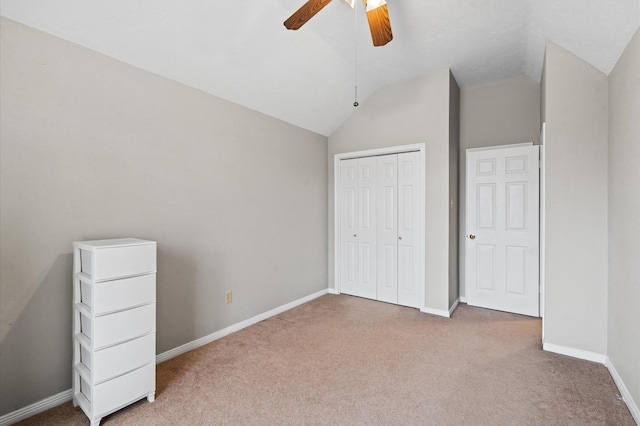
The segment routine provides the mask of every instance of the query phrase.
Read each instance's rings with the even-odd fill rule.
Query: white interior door
[[[470,305],[534,316],[539,316],[539,147],[531,144],[471,150],[467,150],[466,245],[466,263],[465,267],[467,300]]]
[[[421,185],[421,158],[418,152],[399,153],[397,162],[398,168],[398,304],[417,308],[422,306],[421,299],[421,285],[420,238],[422,234],[421,207],[420,199]]]

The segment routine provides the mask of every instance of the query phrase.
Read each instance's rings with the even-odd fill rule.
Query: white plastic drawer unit
[[[98,426],[102,418],[144,397],[151,403],[155,398],[156,312],[156,242],[132,238],[73,242],[73,251],[73,405],[81,407],[90,420],[92,426]]]
[[[156,298],[156,274],[149,274],[139,276],[109,281],[94,283],[81,281],[81,293],[80,298],[81,302],[89,307],[95,315],[99,315],[126,309],[154,302]]]
[[[156,305],[155,303],[123,311],[108,315],[91,318],[80,311],[80,320],[81,324],[80,331],[85,336],[90,339],[92,348],[96,350],[112,345],[128,341],[141,336],[155,331],[155,311]]]
[[[80,346],[80,362],[86,369],[93,383],[99,383],[132,371],[145,365],[155,362],[155,344],[156,334],[152,333],[128,342],[93,352],[88,348]],[[79,346],[80,342],[76,342]]]
[[[156,272],[156,244],[147,241],[128,238],[122,239],[87,241],[76,244],[80,251],[80,272],[86,274],[94,281],[101,281]]]
[[[113,411],[114,407],[119,408],[144,397],[155,389],[155,364],[148,364],[148,365],[116,378],[97,385],[92,386],[83,378],[80,379],[80,391],[91,404],[91,410],[95,416],[100,417]]]

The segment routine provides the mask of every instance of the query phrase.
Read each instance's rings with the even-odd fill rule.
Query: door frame
[[[545,170],[544,157],[544,145],[545,125],[543,122],[540,138],[540,144],[536,144],[529,142],[490,146],[484,147],[472,148],[465,150],[465,154],[470,151],[489,151],[495,149],[512,148],[539,145],[539,193],[538,216],[539,220],[538,233],[539,248],[538,255],[538,287],[539,291],[538,296],[539,311],[538,318],[544,318],[544,227],[545,222],[544,215],[544,185],[545,179],[544,174]],[[465,211],[465,243],[464,247],[465,253],[465,266],[464,264],[465,276],[464,284],[465,290],[465,298],[468,298],[470,283],[467,272],[467,265],[466,246],[469,233],[467,227],[468,218]],[[464,195],[466,204],[467,193],[469,189],[466,186],[466,191]],[[543,322],[542,333],[544,339],[544,320]],[[465,179],[468,179],[465,169]]]
[[[333,214],[334,218],[334,280],[332,293],[337,294],[341,294],[340,283],[340,213],[340,161],[342,160],[366,157],[379,156],[391,154],[398,154],[408,152],[419,152],[421,164],[420,189],[420,221],[421,225],[420,236],[420,263],[419,267],[420,273],[419,279],[420,297],[420,304],[419,308],[422,312],[426,305],[425,300],[426,289],[425,274],[425,244],[426,238],[425,195],[426,180],[425,159],[426,143],[413,144],[387,147],[353,152],[339,153],[334,155],[334,210]]]
[[[546,124],[544,121],[542,124],[539,143],[540,147],[540,197],[539,206],[540,210],[539,215],[540,221],[539,228],[540,238],[539,242],[540,246],[539,259],[539,280],[540,292],[539,296],[540,316],[543,319],[542,324],[542,340],[544,344],[545,332],[545,324],[544,320],[545,314],[545,290],[546,282],[545,278],[546,252],[545,246],[546,220],[545,214],[546,208],[546,159],[545,146]]]

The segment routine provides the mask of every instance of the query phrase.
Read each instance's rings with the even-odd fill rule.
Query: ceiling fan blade
[[[299,9],[290,17],[284,22],[285,27],[290,30],[297,30],[329,3],[332,1],[330,0],[309,0]]]
[[[366,12],[372,38],[374,46],[383,46],[390,42],[393,38],[387,5],[383,0],[382,4],[374,8],[370,8],[372,1],[369,1]]]

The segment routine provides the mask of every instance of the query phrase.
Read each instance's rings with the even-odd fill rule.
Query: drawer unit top
[[[129,246],[151,244],[156,244],[155,241],[146,240],[134,238],[120,238],[116,239],[106,239],[102,240],[82,241],[78,241],[73,243],[73,248],[78,248],[83,250],[94,251],[98,249],[111,248],[116,248],[118,247]]]
[[[119,240],[103,240],[89,244],[85,242],[74,242],[74,249],[79,250],[80,272],[86,274],[92,281],[102,281],[137,275],[152,273],[156,272],[156,242],[132,239],[121,239]],[[112,244],[104,244],[103,241],[112,242]]]

